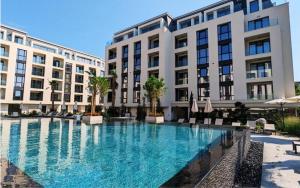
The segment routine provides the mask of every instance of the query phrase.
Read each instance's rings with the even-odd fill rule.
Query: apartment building
[[[150,75],[165,79],[167,90],[164,96],[160,98],[160,103],[164,110],[165,119],[169,120],[188,115],[188,110],[190,92],[198,102],[199,107],[203,108],[207,99],[211,99],[213,108],[233,108],[235,102],[240,101],[252,108],[266,107],[265,102],[272,99],[295,96],[294,86],[289,12],[289,3],[277,5],[269,0],[224,0],[175,18],[166,13],[127,28],[114,34],[112,42],[106,48],[106,74],[109,75],[111,71],[115,70],[118,76],[117,81],[119,85],[116,94],[116,106],[126,106],[134,116],[136,112],[136,107],[143,102],[144,92],[142,86]],[[105,101],[107,105],[111,105],[111,93],[109,93]]]
[[[105,64],[103,60],[97,57],[39,39],[29,36],[26,32],[7,26],[1,25],[1,54],[0,75],[1,80],[0,84],[1,96],[0,100],[1,114],[10,114],[13,112],[19,112],[27,113],[33,110],[47,112],[51,110],[51,87],[48,81],[57,81],[53,97],[55,102],[55,109],[60,111],[62,106],[66,107],[66,111],[73,111],[75,103],[78,111],[84,112],[90,103],[91,97],[91,93],[87,90],[89,75],[85,71],[90,71],[97,75],[104,76],[105,70]]]

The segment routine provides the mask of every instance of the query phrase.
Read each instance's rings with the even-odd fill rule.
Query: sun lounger
[[[255,130],[256,128],[256,121],[247,121],[247,125],[251,130]]]
[[[205,118],[204,121],[204,125],[210,125],[211,123],[211,118]]]
[[[240,127],[241,125],[241,123],[237,122],[232,122],[232,126],[235,127]]]
[[[13,112],[11,116],[14,117],[18,117],[19,115],[19,113],[17,112]]]
[[[300,146],[300,141],[294,141],[292,142],[293,148],[293,149],[295,152],[296,155],[297,153],[297,146]]]
[[[189,123],[192,124],[196,124],[196,118],[190,118]]]
[[[218,117],[215,121],[215,125],[223,125],[223,119],[218,119]]]
[[[264,131],[271,131],[273,133],[274,131],[276,135],[276,131],[275,126],[274,124],[265,124],[264,127]]]
[[[180,119],[178,119],[178,123],[184,123],[184,119],[182,118]]]

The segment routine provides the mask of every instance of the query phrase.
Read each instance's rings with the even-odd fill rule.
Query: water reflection
[[[212,146],[217,145],[225,145],[229,143],[228,135],[228,131],[224,130],[204,129],[197,127],[192,128],[186,127],[178,127],[171,125],[156,126],[145,124],[134,124],[126,122],[120,122],[99,126],[91,126],[71,120],[42,118],[42,119],[2,120],[0,128],[1,144],[1,157],[7,159],[42,185],[52,187],[65,185],[66,186],[80,187],[84,181],[86,186],[93,187],[100,184],[104,187],[147,187],[152,186],[157,187],[172,177],[201,151],[211,150],[211,155],[213,155]]]

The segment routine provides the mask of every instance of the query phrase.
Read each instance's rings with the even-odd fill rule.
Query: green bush
[[[288,134],[296,135],[300,135],[300,118],[298,117],[289,117],[285,118],[285,124],[284,131],[290,133]]]

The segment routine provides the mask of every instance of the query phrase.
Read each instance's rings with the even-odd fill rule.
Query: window
[[[70,97],[71,99],[70,94],[64,94],[64,101],[66,102],[70,102]]]
[[[252,21],[248,21],[248,31],[250,31],[262,28],[268,27],[270,25],[269,18],[270,17],[263,17],[265,18],[257,19]]]
[[[83,83],[83,77],[84,79],[83,75],[75,75],[75,82],[79,83]]]
[[[271,62],[267,61],[269,62],[252,63],[250,64],[248,69],[247,70],[247,78],[258,78],[271,77],[272,75],[272,71]]]
[[[219,25],[218,28],[218,39],[219,41],[231,39],[231,25],[230,23],[226,23],[226,24]]]
[[[141,54],[141,42],[139,41],[140,42],[135,42],[134,45],[134,54],[136,55]]]
[[[208,75],[208,69],[206,68],[203,68],[199,69],[199,76],[202,77],[207,77]]]
[[[34,67],[32,67],[32,75],[40,76],[44,76],[44,68]]]
[[[232,48],[231,43],[227,43],[229,44],[220,44],[218,48],[219,61],[227,61],[232,59]]]
[[[264,40],[252,42],[249,43],[249,47],[248,54],[251,55],[259,54],[263,53],[267,53],[271,51],[270,42],[270,40],[268,39],[264,39]]]
[[[7,67],[8,68],[6,63],[2,60],[1,59],[0,66],[0,70],[3,71],[7,71]]]
[[[210,90],[209,91],[209,86],[202,86],[204,87],[200,86],[202,87],[198,87],[198,100],[203,101],[204,101],[204,100],[209,98],[209,94]]]
[[[135,91],[137,90],[133,91],[133,102],[136,103],[140,103],[140,91]]]
[[[68,63],[66,63],[65,70],[66,72],[71,73],[72,73],[72,64]]]
[[[76,72],[79,73],[84,73],[84,67],[82,66],[76,65]]]
[[[148,41],[149,45],[149,49],[151,49],[159,47],[159,35],[154,35],[156,36],[149,37]]]
[[[134,69],[135,71],[140,70],[141,70],[141,57],[139,56],[135,57],[134,58]]]
[[[197,49],[197,62],[198,66],[200,64],[207,64],[208,62],[208,48],[199,48],[201,49]]]
[[[13,100],[23,100],[23,89],[19,89],[15,88],[13,98]]]
[[[134,74],[134,88],[139,88],[140,86],[140,74]]]
[[[74,95],[74,102],[82,102],[83,100],[83,96],[81,95]]]
[[[56,50],[55,49],[40,45],[36,44],[33,44],[33,48],[40,49],[40,50],[47,51],[52,53],[56,53]]]
[[[17,62],[16,65],[16,73],[21,74],[25,74],[25,70],[26,66],[25,63]]]
[[[15,79],[15,87],[23,87],[24,85],[24,79],[25,81],[24,76],[16,76]]]
[[[109,61],[111,59],[115,59],[117,55],[117,53],[116,48],[114,49],[110,49],[109,52]]]
[[[62,79],[59,71],[57,71],[53,70],[52,72],[52,76],[53,78]]]
[[[175,83],[177,85],[188,84],[188,71],[186,70],[182,71],[176,71],[175,74],[175,80],[176,78]]]
[[[30,92],[30,100],[42,101],[43,99],[43,92]]]
[[[116,63],[109,63],[108,66],[108,74],[110,75],[114,72],[116,71]]]
[[[26,61],[27,53],[27,51],[22,49],[18,49],[17,52],[17,60],[24,61]]]
[[[56,67],[63,67],[61,62],[58,60],[53,60],[53,66]]]
[[[43,84],[44,86],[43,81],[44,80],[31,80],[31,88],[42,89],[43,89]]]
[[[160,28],[160,22],[155,22],[157,23],[154,23],[148,26],[146,26],[140,29],[141,33],[142,34],[156,29]]]
[[[66,52],[65,53],[65,57],[68,59],[70,59],[70,53]]]
[[[70,93],[71,91],[71,84],[69,83],[65,83],[64,90],[65,93]]]
[[[220,74],[225,75],[231,74],[231,70],[229,65],[225,65],[227,66],[222,66],[222,73]]]
[[[128,76],[126,75],[122,77],[122,88],[127,88],[128,86]]]
[[[175,67],[187,66],[188,64],[188,57],[187,52],[183,52],[185,53],[180,53],[175,55]]]
[[[272,7],[273,5],[271,1],[272,0],[262,0],[262,8],[264,9]]]
[[[175,48],[187,47],[186,46],[188,45],[187,34],[182,34],[184,35],[176,36],[175,39]]]
[[[230,14],[230,7],[228,6],[223,8],[222,8],[218,10],[217,11],[217,16],[218,18],[226,15]]]
[[[105,75],[105,71],[101,70],[100,71],[100,77],[104,77]]]
[[[43,55],[33,55],[33,62],[36,63],[41,64],[45,64],[45,56]]]
[[[23,38],[18,36],[15,36],[15,38],[14,42],[19,44],[23,44]]]
[[[121,91],[121,103],[124,103],[122,104],[127,103],[127,91]]]
[[[0,56],[1,54],[1,56],[5,56],[8,57],[8,52],[4,46],[1,46]]]
[[[128,46],[126,45],[127,46],[123,46],[122,49],[122,58],[128,58]]]
[[[190,27],[191,25],[191,19],[190,19],[183,21],[179,23],[180,27],[180,29],[187,28],[185,27]]]
[[[83,86],[81,85],[75,85],[75,92],[78,93],[83,93]]]
[[[261,83],[251,83],[247,84],[247,89],[248,99],[255,100],[268,100],[273,99],[273,86],[272,82],[265,82]]]
[[[220,100],[234,100],[234,86],[232,85],[224,85],[220,86]]]
[[[153,77],[159,78],[159,70],[155,70],[153,71],[149,71],[148,73],[148,77],[154,76]]]
[[[198,46],[203,45],[209,44],[208,43],[208,31],[206,28],[205,30],[197,31],[196,36],[197,34],[197,44]]]
[[[151,68],[151,67],[155,67],[159,66],[159,54],[157,53],[153,54],[150,54],[149,57],[148,67]]]
[[[176,88],[175,91],[175,97],[176,101],[188,101],[188,88]]]
[[[122,62],[122,73],[128,73],[128,59],[124,60]]]
[[[207,21],[215,19],[214,18],[214,13],[213,12],[209,12],[208,14],[207,12]]]
[[[0,33],[0,38],[3,39],[4,39],[4,32],[2,30]]]
[[[253,0],[255,1],[250,2],[250,13],[251,13],[259,11],[259,4],[258,0]]]

